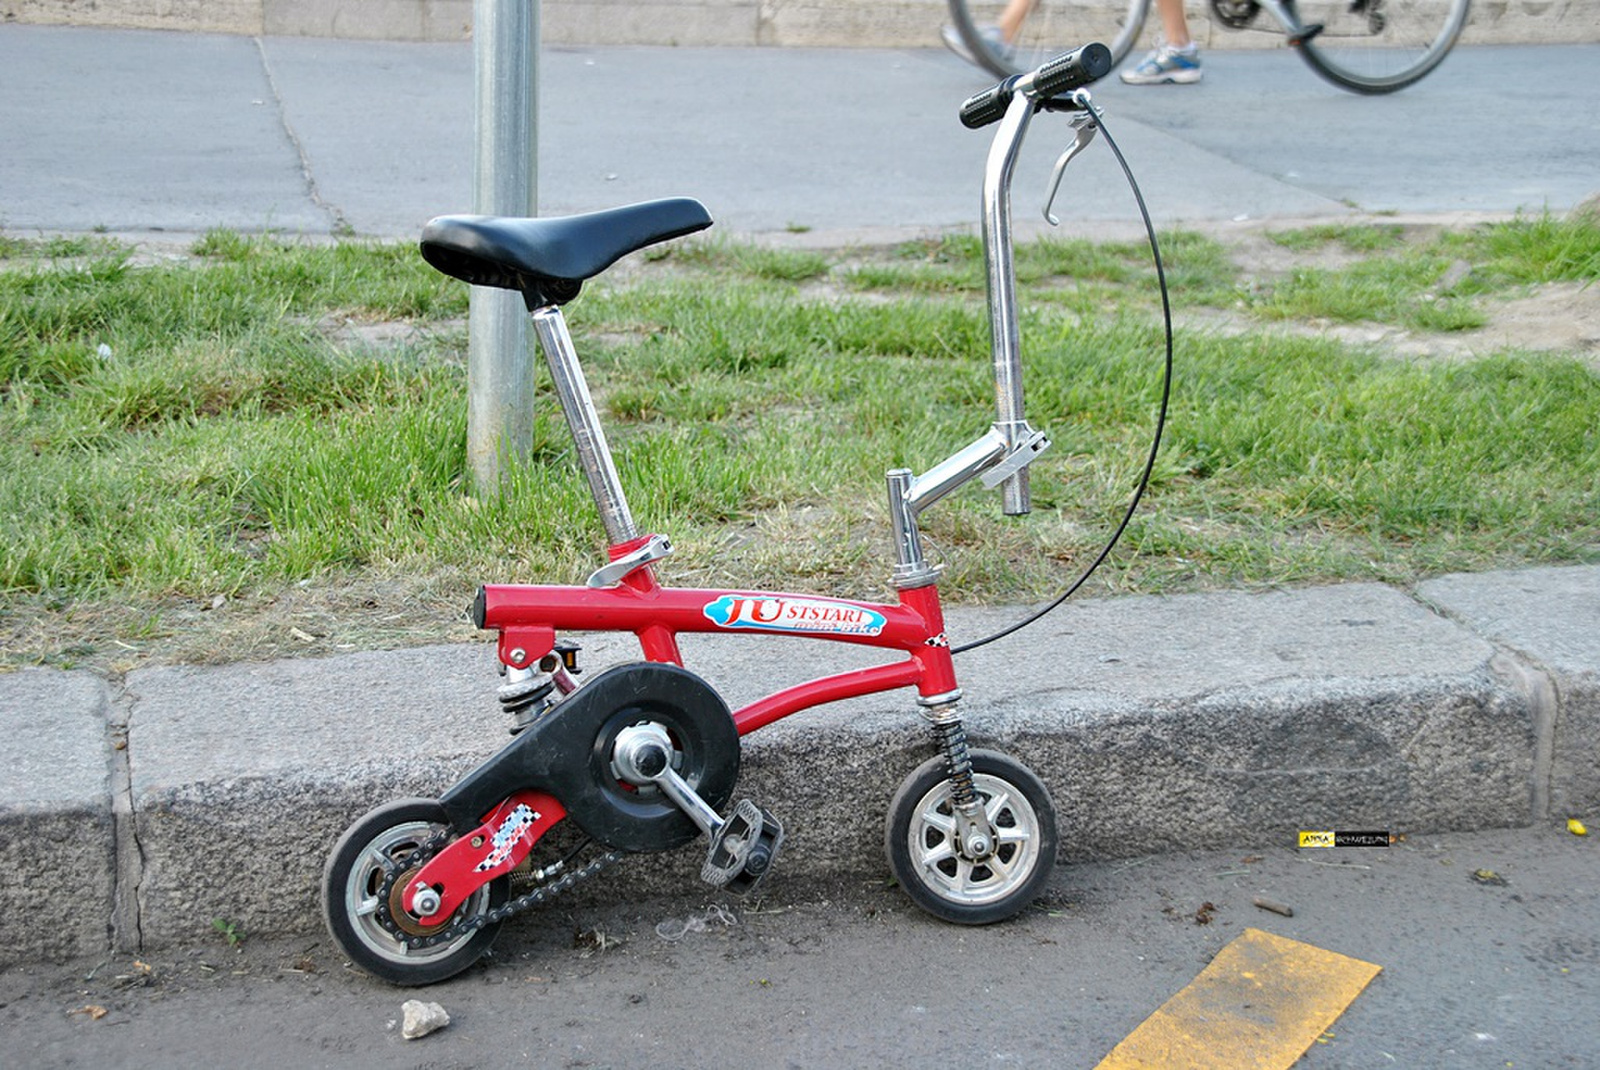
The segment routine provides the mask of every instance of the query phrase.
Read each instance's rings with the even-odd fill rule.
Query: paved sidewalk
[[[147,238],[224,227],[414,239],[428,217],[471,208],[472,63],[470,45],[210,36],[0,24],[0,226],[14,232],[105,229]],[[847,242],[975,226],[987,135],[962,129],[954,116],[961,100],[989,83],[945,50],[595,49],[547,50],[542,57],[539,199],[544,214],[593,209],[660,196],[698,196],[719,223],[713,233],[762,234],[786,241]],[[1328,86],[1288,51],[1208,53],[1208,79],[1193,87],[1127,87],[1111,79],[1095,91],[1161,225],[1254,226],[1269,218],[1352,218],[1371,213],[1506,215],[1520,210],[1564,212],[1600,189],[1600,120],[1592,74],[1600,62],[1600,45],[1461,48],[1419,85],[1391,96],[1364,99]],[[1138,214],[1109,153],[1097,145],[1072,166],[1056,209],[1072,235],[1130,226]],[[1017,169],[1014,211],[1022,229],[1039,231],[1050,166],[1069,138],[1063,122],[1038,122]]]
[[[950,17],[945,0],[882,0],[868,5],[849,0],[630,0],[543,0],[540,11],[541,36],[546,45],[755,46],[778,48],[927,47]],[[42,24],[162,29],[170,31],[413,41],[461,41],[472,35],[474,0],[230,0],[224,3],[151,3],[147,0],[30,0],[26,3],[0,3],[0,17]],[[1462,36],[1468,44],[1564,43],[1600,40],[1600,14],[1582,0],[1503,0],[1472,5]],[[1246,33],[1224,26],[1204,0],[1186,0],[1186,16],[1192,36],[1205,48],[1282,48],[1282,34],[1264,12]],[[1080,42],[1107,39],[1115,33],[1120,12],[1113,6],[1075,0],[1072,24]],[[1154,37],[1156,18],[1146,20],[1145,39]]]
[[[1454,830],[1524,825],[1586,812],[1600,799],[1600,566],[1440,578],[1410,592],[1372,585],[1081,602],[961,664],[974,735],[1016,751],[1042,772],[1058,800],[1067,858],[1109,857],[1208,845],[1280,844],[1301,827]],[[21,926],[0,953],[6,959],[182,944],[224,916],[257,933],[314,928],[314,891],[327,846],[354,815],[401,792],[436,793],[503,741],[488,644],[208,669],[152,668],[115,683],[81,673],[32,670],[0,677],[0,908],[10,918],[50,902],[53,924]],[[0,25],[0,224],[12,232],[110,230],[151,240],[223,226],[411,238],[429,215],[468,207],[471,102],[468,46],[228,37]],[[672,194],[700,195],[728,231],[786,241],[865,241],[972,225],[985,138],[958,127],[954,106],[983,80],[943,51],[587,49],[546,54],[541,184],[548,213]],[[1106,87],[1099,96],[1160,222],[1231,226],[1392,212],[1461,219],[1570,208],[1596,191],[1600,142],[1592,76],[1600,45],[1463,49],[1417,88],[1390,98],[1358,98],[1324,86],[1287,53],[1216,54],[1207,81],[1190,92]],[[918,716],[903,698],[887,696],[799,715],[750,739],[745,789],[789,824],[781,880],[882,871],[880,818],[897,781],[928,752]],[[689,662],[740,704],[752,685],[817,672],[810,647],[688,642]],[[1102,153],[1074,165],[1059,209],[1074,234],[1129,228],[1135,212]],[[1039,137],[1019,168],[1018,218],[1036,210],[1058,141]],[[692,890],[697,861],[684,851],[653,871],[655,888]],[[977,636],[1016,610],[952,613],[952,635]],[[628,655],[613,640],[588,643],[593,668]]]

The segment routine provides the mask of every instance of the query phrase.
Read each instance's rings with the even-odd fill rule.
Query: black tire
[[[335,846],[325,867],[322,892],[324,918],[331,936],[356,966],[380,979],[402,987],[437,983],[468,968],[490,948],[501,925],[494,922],[448,943],[413,951],[379,924],[374,912],[377,892],[385,877],[380,857],[399,864],[448,823],[442,806],[435,800],[414,798],[394,801],[374,809],[349,827]],[[468,898],[451,918],[451,924],[502,905],[509,896],[509,880],[502,875]]]
[[[1096,6],[1076,0],[1036,0],[1011,47],[998,46],[993,39],[984,35],[984,29],[992,27],[1005,4],[1004,0],[948,0],[952,25],[976,62],[999,79],[1033,70],[1052,57],[1098,40],[1111,50],[1114,66],[1124,60],[1141,34],[1149,0],[1109,0],[1102,11]]]
[[[1291,0],[1290,5],[1305,26],[1322,28],[1298,45],[1301,58],[1323,78],[1347,90],[1367,95],[1390,93],[1414,84],[1440,64],[1455,44],[1468,18],[1471,0],[1368,0],[1358,5],[1349,0]]]
[[[932,915],[957,924],[980,925],[1011,918],[1037,898],[1051,874],[1057,851],[1056,817],[1046,787],[1026,766],[1003,754],[983,749],[970,752],[975,784],[999,838],[992,858],[978,861],[963,853],[953,833],[947,765],[942,755],[921,765],[903,782],[890,804],[886,832],[886,848],[891,871],[913,901]]]

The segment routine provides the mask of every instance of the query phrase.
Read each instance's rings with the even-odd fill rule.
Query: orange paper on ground
[[[1323,1034],[1382,967],[1255,929],[1248,929],[1222,949],[1204,971],[1141,1024],[1101,1062],[1096,1070],[1286,1070]]]

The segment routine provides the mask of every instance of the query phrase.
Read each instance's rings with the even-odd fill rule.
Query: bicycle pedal
[[[748,894],[770,870],[783,840],[783,828],[778,819],[748,799],[742,799],[720,828],[713,834],[701,875],[706,882],[739,895]]]

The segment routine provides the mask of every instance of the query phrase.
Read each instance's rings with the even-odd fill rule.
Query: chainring
[[[504,799],[521,790],[544,791],[561,802],[569,819],[605,849],[654,853],[682,846],[701,834],[697,824],[660,793],[621,783],[612,762],[617,735],[635,724],[658,724],[665,729],[674,747],[674,764],[680,776],[709,806],[720,811],[732,797],[740,765],[740,738],[726,703],[708,683],[677,665],[638,663],[613,667],[578,689],[515,738],[513,742],[441,796],[440,802],[456,827],[472,827]]]

